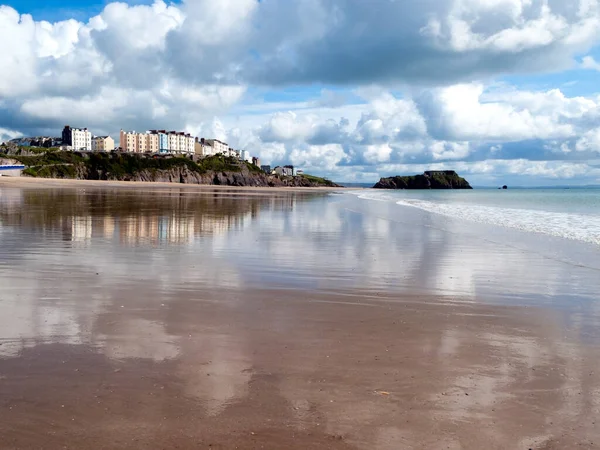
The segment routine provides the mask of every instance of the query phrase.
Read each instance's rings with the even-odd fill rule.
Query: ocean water
[[[580,188],[574,189],[557,188],[553,189],[511,189],[507,190],[487,189],[445,191],[407,191],[371,190],[355,192],[360,198],[385,202],[392,202],[398,205],[416,208],[443,216],[474,222],[577,241],[600,247],[600,188]]]

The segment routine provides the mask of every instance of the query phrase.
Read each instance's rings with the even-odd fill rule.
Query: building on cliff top
[[[86,128],[76,128],[66,125],[62,132],[62,145],[67,148],[77,151],[92,151],[92,136],[90,131]]]
[[[114,150],[115,146],[114,140],[109,136],[99,136],[92,138],[92,151],[110,151]]]
[[[145,133],[137,133],[134,131],[128,131],[120,130],[120,147],[124,152],[135,153],[157,153],[164,154],[169,153],[181,155],[193,155],[195,150],[195,138],[188,133],[183,132],[160,130],[151,130]]]
[[[287,176],[294,176],[294,167],[291,165],[287,165],[285,166],[278,166],[273,169],[273,172],[278,175]]]

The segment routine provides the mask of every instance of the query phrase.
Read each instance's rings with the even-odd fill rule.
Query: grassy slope
[[[211,156],[195,162],[185,157],[155,158],[123,153],[86,153],[63,151],[56,149],[47,149],[27,148],[22,151],[35,155],[11,155],[9,156],[27,166],[23,173],[27,176],[49,178],[47,177],[76,178],[78,173],[78,168],[85,169],[88,174],[96,174],[101,173],[116,179],[126,176],[131,176],[143,171],[167,170],[178,167],[187,167],[190,171],[202,174],[209,172],[240,172],[245,166],[250,173],[263,174],[262,170],[255,165],[245,162],[240,162],[233,158],[221,156]],[[300,176],[318,186],[336,186],[331,180],[305,174]]]
[[[128,154],[119,154],[93,153],[85,154],[77,152],[64,152],[52,149],[32,152],[38,154],[34,156],[11,155],[11,157],[29,167],[24,170],[24,174],[36,177],[60,176],[66,178],[76,178],[78,166],[87,169],[88,173],[104,173],[116,178],[128,175],[132,175],[145,170],[168,170],[173,168],[186,166],[190,171],[202,174],[210,171],[219,172],[240,172],[242,168],[241,164],[246,164],[250,171],[260,171],[260,169],[248,163],[241,163],[232,158],[220,156],[214,156],[203,159],[197,163],[185,157],[160,158],[151,158]]]
[[[335,183],[325,178],[317,177],[312,175],[306,174],[300,175],[300,176],[310,181],[319,185],[326,186],[331,186],[331,187],[335,186]]]

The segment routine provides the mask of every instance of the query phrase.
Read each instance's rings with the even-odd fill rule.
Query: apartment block
[[[119,146],[123,152],[136,153],[138,152],[137,148],[138,140],[137,135],[139,134],[134,131],[128,132],[129,131],[120,130]]]
[[[151,130],[145,133],[128,132],[121,130],[120,137],[120,146],[124,152],[141,153],[161,153],[186,154],[190,155],[194,154],[195,148],[195,138],[188,133],[162,130]]]
[[[170,152],[177,152],[179,144],[178,137],[176,133],[177,132],[172,131],[167,133],[168,143],[168,148]]]
[[[154,133],[150,132],[147,136],[148,151],[152,153],[159,153],[160,145],[159,147],[160,142],[159,135]]]
[[[66,125],[63,130],[62,135],[63,146],[70,148],[77,151],[92,151],[92,139],[91,132],[86,128],[77,128]]]
[[[110,151],[114,150],[115,146],[114,140],[109,136],[98,136],[91,139],[93,140],[91,142],[92,151]]]
[[[207,139],[209,140],[205,140],[205,141],[208,145],[212,147],[213,154],[220,154],[229,156],[229,148],[228,144],[225,143],[216,139]]]
[[[169,152],[169,140],[168,135],[166,130],[150,130],[149,132],[151,136],[157,136],[152,138],[153,139],[153,146],[157,141],[158,148],[157,152],[164,154]]]

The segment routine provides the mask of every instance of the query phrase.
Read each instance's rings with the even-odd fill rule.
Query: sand
[[[484,308],[461,303],[441,304],[434,299],[409,298],[355,303],[342,296],[307,296],[299,292],[254,292],[245,292],[243,308],[213,301],[217,293],[205,293],[201,298],[164,308],[139,298],[104,312],[93,334],[106,337],[88,345],[43,344],[23,350],[18,358],[0,361],[0,435],[3,448],[207,448],[458,449],[543,449],[596,448],[600,441],[597,412],[600,399],[596,349],[585,349],[559,335],[557,319],[544,311],[516,308]],[[167,321],[169,339],[157,339],[135,328],[136,324]],[[129,347],[146,345],[149,358],[128,358],[140,350]]]
[[[340,187],[336,188],[330,187],[269,187],[235,186],[201,185],[179,183],[159,182],[116,181],[57,179],[0,176],[0,186],[26,188],[30,187],[41,188],[83,188],[87,187],[102,188],[114,188],[123,189],[127,188],[142,189],[183,189],[195,191],[203,191],[218,192],[223,191],[258,192],[269,192],[273,193],[284,192],[327,192],[348,190],[357,188],[350,188]]]
[[[582,268],[567,266],[572,272],[559,272],[562,263],[533,255],[494,243],[486,245],[428,226],[418,229],[358,214],[360,204],[278,193],[232,196],[227,191],[204,196],[183,196],[142,190],[94,189],[92,193],[62,186],[96,186],[95,182],[75,182],[1,179],[0,184],[0,376],[0,449],[392,449],[590,449],[600,447],[600,379],[596,312],[574,301],[555,308],[539,300],[537,307],[511,295],[511,303],[488,302],[487,292],[530,293],[562,274],[569,290],[590,282]],[[465,271],[483,252],[491,272],[477,272],[470,290]],[[413,246],[420,235],[427,259],[423,264]],[[548,289],[539,299],[560,299],[560,292]],[[184,189],[215,188],[176,185]],[[513,275],[511,286],[502,281]]]

